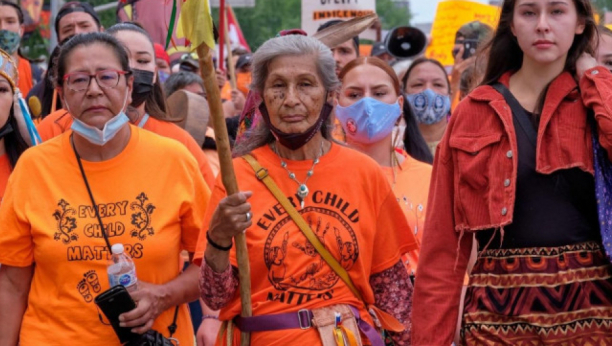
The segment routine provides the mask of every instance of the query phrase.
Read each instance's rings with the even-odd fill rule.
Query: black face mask
[[[262,102],[259,109],[266,124],[270,129],[277,140],[284,146],[292,150],[296,150],[306,144],[320,129],[322,125],[327,119],[333,110],[333,106],[326,102],[323,106],[318,119],[312,126],[302,133],[286,133],[281,131],[272,125],[267,109],[264,102]]]
[[[150,71],[135,69],[133,69],[134,80],[133,84],[132,97],[132,101],[131,105],[134,107],[138,107],[144,102],[153,90],[153,83],[154,73]]]
[[[0,128],[0,139],[4,138],[7,135],[13,132],[13,128],[11,124],[7,121],[4,126]]]

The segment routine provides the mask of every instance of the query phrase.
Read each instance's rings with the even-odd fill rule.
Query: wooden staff
[[[215,137],[220,164],[220,173],[222,177],[222,181],[228,196],[239,192],[233,165],[228,133],[226,125],[220,95],[220,91],[215,76],[215,72],[210,48],[203,43],[197,47],[200,71],[204,84],[210,110],[210,116],[213,122]],[[250,269],[246,241],[246,235],[243,233],[236,235],[234,241],[236,248],[239,273],[240,292],[242,309],[241,317],[252,317]],[[247,346],[250,344],[250,337],[249,333],[241,332],[241,346]]]

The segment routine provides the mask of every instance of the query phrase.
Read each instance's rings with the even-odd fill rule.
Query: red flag
[[[249,45],[245,39],[237,19],[232,8],[229,4],[226,4],[227,10],[228,32],[232,45],[239,44],[250,52],[251,52]]]

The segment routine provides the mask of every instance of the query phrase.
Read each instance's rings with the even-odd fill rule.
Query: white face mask
[[[98,128],[85,123],[73,116],[73,122],[71,128],[73,131],[86,139],[91,143],[99,146],[103,146],[109,141],[114,138],[124,125],[129,122],[129,119],[123,110],[125,108],[128,94],[126,93],[123,106],[120,112],[108,121],[105,124],[102,130],[98,129]],[[70,111],[69,105],[64,98],[64,104],[69,113]]]

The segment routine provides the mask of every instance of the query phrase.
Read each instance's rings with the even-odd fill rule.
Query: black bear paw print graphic
[[[95,270],[90,270],[84,274],[84,276],[87,282],[91,287],[95,293],[97,293],[101,291],[101,285],[100,285],[98,276]]]
[[[57,223],[57,230],[59,231],[54,233],[54,240],[61,240],[63,244],[68,244],[74,241],[78,240],[78,235],[72,232],[77,228],[77,221],[75,216],[76,212],[63,198],[58,203],[59,209],[56,209],[54,213],[52,214],[55,219]]]
[[[93,297],[90,291],[89,285],[87,283],[85,279],[81,279],[83,280],[80,280],[77,286],[77,289],[87,303],[93,301]]]
[[[156,208],[153,204],[149,203],[147,205],[148,198],[144,192],[137,197],[137,201],[130,203],[130,209],[135,212],[131,214],[131,223],[135,228],[131,230],[130,235],[133,237],[137,237],[140,241],[145,240],[147,236],[151,236],[154,235],[154,230],[151,226],[151,215]]]

